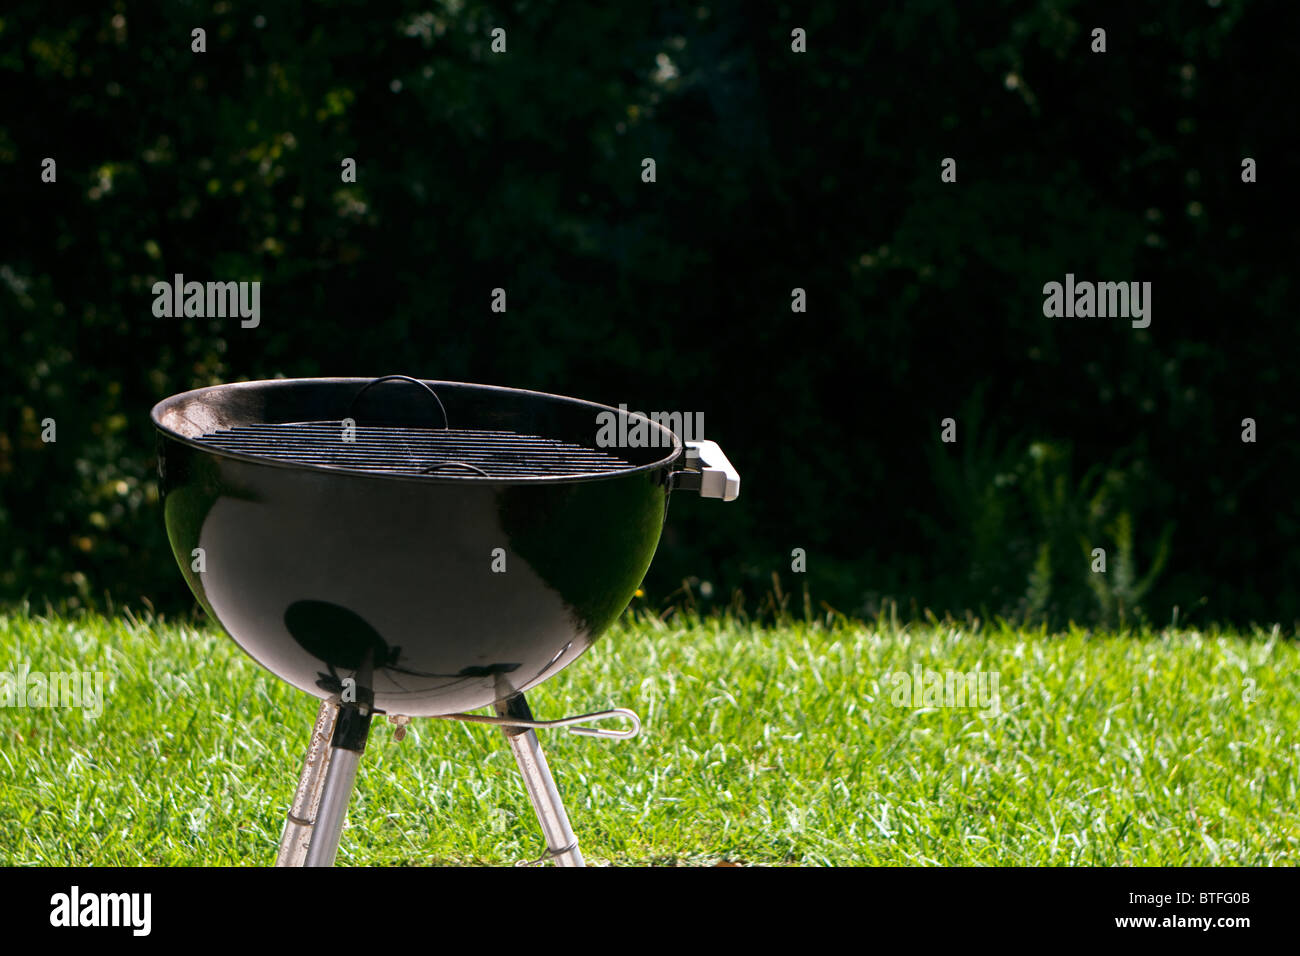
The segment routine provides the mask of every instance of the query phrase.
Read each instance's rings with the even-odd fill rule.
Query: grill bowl
[[[662,530],[674,465],[682,458],[682,441],[667,428],[647,422],[651,447],[614,449],[618,463],[601,460],[595,441],[600,413],[627,418],[627,412],[562,396],[472,384],[340,378],[235,383],[196,390],[168,398],[153,409],[168,537],[182,573],[200,604],[245,652],[281,679],[322,698],[352,686],[382,712],[431,716],[484,707],[534,686],[572,662],[621,614],[648,569]],[[276,425],[295,433],[339,429],[347,418],[355,420],[357,444],[397,455],[370,462],[352,448],[326,454],[276,452]],[[477,433],[477,453],[507,456],[419,473],[456,431]],[[511,434],[540,455],[538,438],[555,448],[547,467],[530,470],[508,449]],[[562,444],[584,448],[566,467]],[[503,435],[501,448],[484,443],[483,434]],[[255,436],[251,445],[230,436]]]

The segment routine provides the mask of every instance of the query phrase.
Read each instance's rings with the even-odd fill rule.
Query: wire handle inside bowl
[[[425,382],[410,376],[399,374],[393,374],[378,377],[373,379],[362,387],[353,397],[348,406],[345,418],[353,418],[352,412],[357,402],[364,393],[375,385],[388,381],[399,380],[418,385],[429,393],[437,404],[444,420],[444,428],[449,428],[449,420],[444,406],[434,390]]]

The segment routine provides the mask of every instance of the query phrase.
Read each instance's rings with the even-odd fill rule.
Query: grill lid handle
[[[716,442],[710,441],[686,441],[685,446],[685,464],[688,470],[675,475],[677,486],[687,490],[698,490],[701,497],[719,498],[725,501],[735,500],[739,496],[740,476]]]

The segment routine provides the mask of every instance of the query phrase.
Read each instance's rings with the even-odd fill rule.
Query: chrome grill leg
[[[303,865],[310,867],[327,867],[333,865],[353,788],[361,756],[365,749],[372,713],[368,706],[346,705],[340,708],[330,747],[329,764],[322,789],[316,819]]]
[[[298,867],[304,864],[316,819],[322,791],[332,752],[330,744],[338,713],[338,703],[331,698],[321,702],[294,797],[288,813],[275,864],[278,867]]]
[[[585,865],[576,837],[572,829],[535,731],[520,727],[502,726],[518,764],[529,796],[546,839],[548,850],[546,857],[554,860],[557,866],[578,867]],[[519,694],[495,706],[498,716],[531,721],[533,716],[523,695]]]

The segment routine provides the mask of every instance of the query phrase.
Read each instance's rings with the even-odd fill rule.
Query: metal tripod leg
[[[326,867],[333,866],[361,755],[364,751],[372,714],[369,706],[346,704],[339,707],[328,754],[328,766],[325,772],[315,819],[302,865],[310,867]]]
[[[332,698],[321,702],[298,783],[282,834],[275,865],[279,867],[298,867],[304,864],[316,818],[323,785],[330,760],[330,744],[338,713],[338,702]]]
[[[579,867],[585,864],[536,734],[532,729],[503,725],[502,729],[508,740],[522,774],[526,788],[544,834],[548,848],[547,857],[553,859],[557,866]],[[519,694],[495,705],[496,713],[502,717],[533,721],[533,716],[523,695]]]

